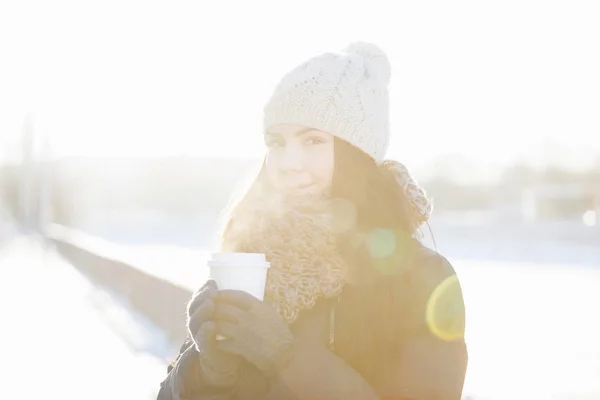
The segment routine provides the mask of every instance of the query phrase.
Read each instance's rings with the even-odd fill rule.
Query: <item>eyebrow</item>
[[[294,136],[300,136],[308,132],[315,131],[318,129],[307,127],[295,132]],[[281,133],[280,132],[276,132],[270,131],[267,130],[265,134],[268,135],[281,135]]]

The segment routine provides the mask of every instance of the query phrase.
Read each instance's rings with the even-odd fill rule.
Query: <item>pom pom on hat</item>
[[[374,44],[366,42],[353,42],[343,50],[345,53],[361,55],[366,60],[374,65],[383,81],[386,86],[389,84],[391,77],[391,65],[387,56],[381,48]]]

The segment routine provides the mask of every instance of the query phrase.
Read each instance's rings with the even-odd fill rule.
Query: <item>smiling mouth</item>
[[[310,184],[309,184],[298,186],[290,187],[288,190],[292,192],[303,192],[313,187],[315,185],[312,183]]]

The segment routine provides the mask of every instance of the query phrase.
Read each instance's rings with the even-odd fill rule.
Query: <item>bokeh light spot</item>
[[[593,227],[596,226],[597,220],[596,211],[592,210],[586,211],[583,215],[582,219],[584,224],[589,227]]]
[[[465,321],[464,305],[461,288],[458,279],[457,275],[452,275],[440,283],[432,292],[428,301],[426,311],[426,321],[430,331],[439,338],[448,341],[458,340],[464,337]]]
[[[364,244],[366,239],[366,235],[362,233],[358,232],[360,233],[355,233],[351,238],[351,244],[354,249],[358,249],[359,248]]]
[[[396,251],[397,242],[395,233],[391,230],[387,229],[378,228],[368,232],[366,239],[366,245],[372,258],[384,258],[392,255]]]

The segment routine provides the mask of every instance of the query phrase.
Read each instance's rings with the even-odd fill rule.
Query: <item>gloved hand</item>
[[[187,313],[188,320],[187,324],[188,334],[192,340],[200,358],[200,368],[203,381],[210,385],[219,386],[230,386],[236,383],[238,377],[237,372],[242,359],[236,355],[221,351],[217,346],[216,333],[216,325],[213,319],[215,308],[214,300],[218,290],[217,283],[213,280],[208,280],[202,288],[195,292],[188,306]]]
[[[294,352],[294,338],[287,324],[278,314],[272,305],[264,302],[245,292],[233,290],[220,290],[215,298],[216,306],[214,317],[217,323],[217,333],[225,336],[227,339],[217,342],[217,347],[227,353],[244,357],[247,361],[253,364],[267,376],[273,376],[289,362]]]

